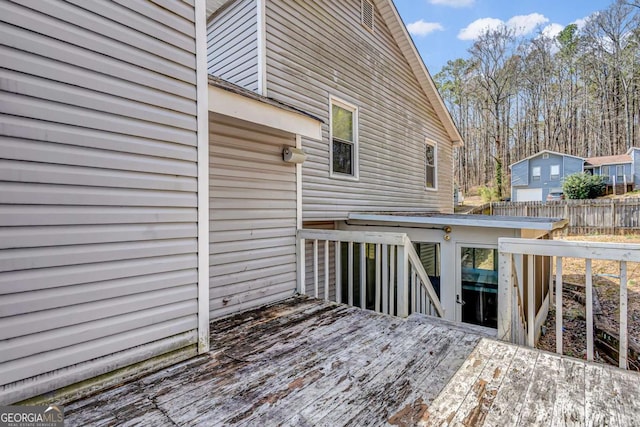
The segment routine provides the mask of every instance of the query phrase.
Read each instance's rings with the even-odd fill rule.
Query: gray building
[[[544,201],[549,193],[553,191],[562,191],[562,184],[565,177],[575,173],[583,172],[584,163],[584,159],[579,157],[564,154],[547,150],[545,150],[519,161],[509,166],[511,171],[511,201]]]

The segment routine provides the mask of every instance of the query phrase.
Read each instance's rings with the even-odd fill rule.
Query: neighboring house
[[[535,154],[510,165],[511,175],[511,200],[515,202],[530,201],[544,201],[549,193],[555,191],[562,191],[563,179],[572,174],[583,172],[584,159],[579,157],[546,150]]]
[[[640,148],[631,147],[624,155],[592,157],[585,159],[585,172],[603,176],[608,186],[622,186],[624,190],[640,188]]]
[[[446,318],[497,327],[497,237],[540,237],[564,223],[557,221],[515,219],[511,221],[453,215],[453,148],[462,141],[391,0],[323,0],[296,2],[282,0],[192,1],[158,2],[147,1],[73,2],[0,2],[2,65],[0,89],[0,405],[44,395],[50,400],[82,395],[209,350],[209,320],[290,297],[314,277],[304,276],[305,255],[301,229],[351,230],[363,243],[355,260],[344,251],[345,262],[325,243],[333,264],[366,271],[377,253],[366,232],[405,232],[413,242],[441,297]],[[536,268],[536,324],[544,319],[548,305],[548,265],[539,259]],[[304,164],[283,161],[283,151],[298,147],[307,154]],[[390,251],[389,264],[406,273],[406,253]]]
[[[511,173],[511,200],[515,202],[530,201],[544,201],[549,193],[553,191],[562,191],[563,179],[572,174],[584,172],[607,177],[606,181],[608,186],[622,186],[628,190],[640,188],[640,148],[632,148],[622,155],[585,158],[545,150],[510,165]]]

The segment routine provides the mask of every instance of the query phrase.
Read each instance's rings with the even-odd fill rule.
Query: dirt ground
[[[600,302],[600,309],[613,331],[618,331],[619,325],[619,262],[594,260],[592,266],[594,288]],[[586,322],[584,305],[573,298],[572,292],[563,292],[563,339],[564,353],[573,357],[586,358]],[[640,346],[640,263],[627,263],[628,300],[628,317],[629,339]],[[563,262],[563,282],[585,285],[585,260],[565,258]],[[564,240],[627,243],[640,243],[640,235],[615,236],[607,235],[589,235],[587,236],[564,236],[559,238]],[[555,309],[551,308],[547,321],[543,328],[544,333],[537,347],[549,351],[555,351]],[[584,288],[575,285],[575,294],[584,294]],[[601,355],[596,354],[596,360],[602,361]]]

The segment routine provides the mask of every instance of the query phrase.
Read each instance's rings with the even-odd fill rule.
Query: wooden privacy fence
[[[621,234],[640,233],[640,198],[630,198],[628,199],[604,199],[582,200],[569,200],[549,202],[496,202],[484,206],[481,212],[473,211],[472,213],[481,213],[499,216],[514,216],[560,218],[565,218],[569,220],[568,234],[587,234],[591,233],[614,234]]]

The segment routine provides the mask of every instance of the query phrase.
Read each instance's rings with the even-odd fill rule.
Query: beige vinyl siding
[[[295,166],[282,161],[283,146],[295,146],[295,137],[253,124],[212,114],[210,128],[210,277],[210,317],[215,318],[292,296],[296,288],[296,177]]]
[[[0,125],[0,403],[15,402],[163,354],[196,345],[197,339],[197,163],[194,7],[180,1],[161,5],[148,2],[90,2],[71,0],[67,2],[21,1],[0,3]]]
[[[303,139],[303,148],[309,157],[303,166],[303,220],[345,219],[351,211],[400,211],[425,210],[451,212],[453,208],[452,193],[452,145],[432,106],[377,10],[375,14],[375,30],[372,34],[360,24],[360,0],[293,2],[274,0],[266,3],[267,90],[269,96],[300,108],[324,120],[322,141]],[[329,177],[329,149],[328,132],[330,95],[356,105],[359,110],[359,181],[342,180]],[[438,142],[437,191],[426,191],[425,184],[425,138]]]
[[[208,25],[207,58],[209,74],[216,76],[250,90],[258,92],[258,72],[257,4],[257,0],[239,0],[229,6],[224,8],[212,18]]]

